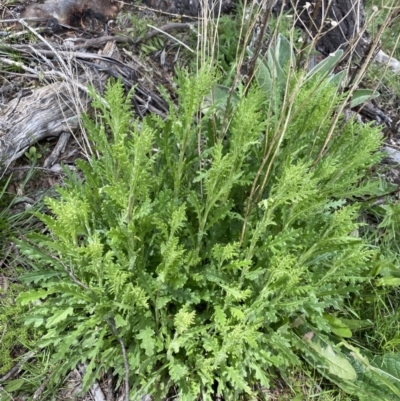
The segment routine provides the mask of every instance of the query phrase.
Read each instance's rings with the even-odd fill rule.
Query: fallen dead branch
[[[50,155],[51,156],[48,156],[43,164],[44,169],[45,168],[49,168],[53,166],[56,162],[57,161],[60,154],[64,152],[67,144],[71,136],[72,135],[68,132],[62,132],[60,135],[58,142],[54,149],[52,151]]]
[[[72,133],[79,127],[80,115],[88,111],[90,102],[87,85],[91,84],[98,89],[103,88],[107,79],[111,76],[122,80],[128,90],[137,83],[135,77],[135,70],[113,57],[113,53],[115,49],[115,37],[107,43],[112,50],[101,54],[97,54],[63,50],[59,50],[53,47],[49,50],[36,45],[7,45],[2,48],[20,54],[24,59],[31,60],[35,57],[40,60],[40,67],[34,68],[27,66],[28,62],[14,60],[8,57],[0,58],[2,64],[17,67],[32,75],[47,81],[49,84],[41,88],[30,91],[26,91],[9,102],[0,112],[0,160],[6,167],[25,153],[26,149],[38,141],[50,137],[58,137],[63,133]],[[157,95],[145,89],[141,85],[137,85],[134,100],[137,112],[141,116],[148,110],[164,117],[168,109],[164,101]],[[85,67],[85,72],[75,78],[69,71],[64,70],[72,64],[78,67]],[[46,164],[49,168],[54,157],[51,157]],[[65,67],[60,72],[60,64]],[[87,44],[92,45],[93,41]]]
[[[59,136],[63,132],[69,132],[74,130],[79,126],[78,121],[78,117],[73,101],[66,96],[68,92],[68,83],[64,82],[57,82],[31,92],[29,95],[11,100],[2,111],[0,115],[0,160],[8,167],[10,163],[20,157],[26,150],[30,146],[40,140],[50,136],[55,137]],[[86,108],[89,103],[89,99],[86,93],[81,90],[80,96],[80,100]]]
[[[5,376],[0,377],[0,382],[4,382],[11,379],[17,375],[21,370],[23,366],[24,363],[33,358],[34,358],[35,354],[34,352],[29,352],[23,356],[22,357],[20,362],[19,362],[4,375]]]
[[[97,381],[96,380],[92,386],[91,385],[90,392],[94,401],[106,401],[104,394]],[[85,376],[87,365],[85,364],[79,364],[77,371],[79,374],[81,381],[84,374]]]

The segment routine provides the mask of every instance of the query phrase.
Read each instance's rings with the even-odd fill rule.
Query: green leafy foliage
[[[381,356],[373,356],[367,351],[361,351],[345,341],[339,343],[331,336],[322,334],[316,335],[307,324],[303,324],[299,318],[296,325],[297,341],[297,347],[302,351],[304,359],[324,376],[348,393],[356,396],[361,400],[374,399],[382,401],[400,400],[400,386],[399,371],[400,355],[395,353],[387,353]]]
[[[278,108],[282,108],[282,98],[295,65],[296,61],[291,42],[286,37],[279,33],[277,36],[275,45],[269,47],[266,57],[258,56],[256,63],[255,76],[257,82],[261,89],[265,91],[267,95],[271,97],[274,105]],[[308,71],[301,80],[301,84],[307,84],[309,81],[322,78],[321,83],[335,85],[339,89],[346,80],[347,71],[343,70],[335,74],[332,73],[333,69],[337,66],[341,59],[344,51],[340,49],[327,57]],[[357,89],[353,91],[350,102],[350,107],[355,107],[379,96],[378,92],[368,89]],[[248,53],[253,57],[253,52],[248,47]]]
[[[22,197],[10,192],[9,188],[13,178],[11,175],[0,180],[0,275],[0,378],[3,378],[13,366],[20,362],[21,355],[25,354],[28,349],[34,345],[36,338],[41,334],[36,330],[25,326],[21,318],[28,308],[16,303],[16,299],[19,293],[27,289],[17,281],[17,276],[21,269],[23,262],[14,251],[13,240],[20,232],[23,228],[27,233],[34,226],[35,222],[29,212],[18,207]],[[31,177],[32,171],[30,171],[23,182],[19,182],[19,189],[22,194],[25,190],[25,185]],[[39,208],[39,203],[30,206],[36,210]],[[5,395],[0,392],[0,399]]]
[[[247,91],[239,87],[226,129],[222,130],[221,104],[209,102],[201,115],[202,102],[217,82],[212,70],[204,67],[194,78],[181,71],[177,77],[178,108],[171,101],[169,116],[164,120],[152,115],[139,124],[131,115],[130,96],[125,97],[121,83],[109,84],[104,99],[92,92],[99,115],[97,123],[86,117],[85,124],[98,155],[87,162],[79,161],[79,173],[68,172],[68,180],[58,189],[59,199],[47,199],[50,214],[38,214],[50,233],[31,235],[28,241],[19,243],[21,251],[32,260],[34,271],[23,278],[28,283],[37,283],[41,288],[20,295],[20,303],[33,305],[26,321],[46,331],[40,342],[41,347],[53,346],[54,378],[61,377],[80,362],[87,363],[84,389],[109,368],[122,380],[126,374],[123,355],[126,348],[132,401],[150,392],[158,401],[174,390],[184,400],[211,400],[214,393],[236,401],[243,394],[254,394],[260,386],[269,387],[271,371],[299,364],[299,341],[293,323],[299,315],[319,334],[350,336],[349,330],[336,314],[352,294],[357,294],[375,265],[375,250],[355,233],[360,226],[358,197],[379,191],[378,183],[363,178],[370,167],[380,160],[379,148],[381,139],[376,128],[340,120],[323,158],[313,163],[327,134],[332,107],[340,100],[333,85],[319,85],[312,80],[302,86],[289,109],[285,109],[285,130],[279,141],[274,143],[279,115],[268,114],[268,97],[255,85]],[[327,367],[327,372],[341,379],[340,366],[354,381],[354,368],[331,347],[315,343],[313,351],[323,360],[336,361],[336,368]]]

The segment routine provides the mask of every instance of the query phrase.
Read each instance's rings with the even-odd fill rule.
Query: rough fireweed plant
[[[226,400],[238,400],[242,393],[253,394],[262,386],[267,387],[274,368],[285,369],[300,362],[296,350],[301,339],[294,323],[300,316],[315,333],[331,333],[330,319],[323,313],[339,311],[346,299],[358,291],[372,265],[373,250],[356,235],[359,210],[355,197],[376,191],[376,183],[363,180],[367,170],[381,159],[377,151],[381,142],[377,128],[341,120],[319,163],[312,164],[325,137],[336,89],[328,85],[303,84],[288,113],[294,113],[286,126],[285,137],[275,155],[272,168],[258,199],[248,208],[250,190],[255,180],[263,181],[263,173],[258,172],[277,121],[276,116],[265,117],[268,100],[263,92],[254,86],[248,92],[239,88],[237,105],[230,112],[228,128],[223,134],[218,130],[221,124],[212,106],[201,114],[202,102],[216,82],[213,72],[205,68],[194,77],[182,71],[177,76],[178,107],[171,102],[167,119],[151,116],[140,123],[132,120],[130,96],[125,97],[121,83],[109,84],[104,100],[92,93],[100,118],[97,123],[86,117],[85,124],[98,154],[87,162],[78,161],[79,175],[69,171],[65,186],[58,188],[59,199],[46,199],[51,214],[39,214],[49,232],[32,236],[19,246],[32,261],[33,271],[24,276],[25,282],[38,284],[40,288],[19,295],[20,303],[33,305],[25,321],[46,330],[39,346],[54,348],[53,361],[57,367],[54,378],[62,377],[79,363],[87,363],[84,389],[109,368],[122,380],[129,375],[130,399],[137,400],[148,392],[157,400],[176,390],[180,400],[211,400],[213,394],[222,394]]]

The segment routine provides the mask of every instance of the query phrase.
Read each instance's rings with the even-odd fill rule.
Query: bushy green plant
[[[369,168],[380,160],[379,148],[381,141],[377,128],[339,119],[322,158],[315,161],[330,127],[328,118],[341,98],[336,95],[336,88],[311,79],[299,89],[290,106],[279,115],[269,113],[266,93],[254,86],[247,91],[239,86],[236,106],[230,110],[226,127],[214,106],[203,108],[202,101],[216,83],[212,70],[204,68],[195,76],[180,72],[177,80],[178,108],[171,102],[169,116],[164,120],[153,115],[140,123],[132,119],[129,96],[125,98],[121,83],[109,84],[104,99],[93,93],[94,105],[101,115],[97,123],[86,117],[85,124],[98,155],[87,162],[78,162],[79,174],[70,172],[64,187],[58,188],[59,198],[46,200],[52,215],[39,214],[49,233],[34,235],[20,245],[22,252],[32,260],[33,271],[24,276],[24,282],[38,284],[40,289],[25,292],[18,298],[22,304],[33,303],[26,321],[47,331],[39,344],[54,347],[53,362],[59,365],[53,377],[61,377],[80,362],[87,363],[84,390],[109,367],[122,380],[129,379],[130,399],[135,400],[150,392],[157,400],[176,390],[180,400],[211,400],[213,394],[223,395],[225,400],[238,400],[243,393],[254,394],[261,386],[268,387],[271,371],[299,364],[298,349],[316,350],[303,340],[296,321],[300,318],[315,334],[327,336],[338,330],[338,313],[351,294],[357,294],[375,263],[375,250],[357,235],[359,211],[357,197],[377,192],[378,184],[364,178]],[[333,376],[343,377],[346,365],[332,371],[328,355],[335,355],[339,348],[333,339],[321,360]],[[276,142],[277,128],[284,130]],[[352,373],[347,379],[354,382]]]

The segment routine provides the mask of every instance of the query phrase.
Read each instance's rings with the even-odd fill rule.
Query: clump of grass
[[[38,334],[33,330],[25,325],[22,318],[28,309],[15,302],[17,297],[21,292],[26,290],[26,287],[20,284],[9,283],[5,287],[3,282],[3,287],[0,291],[0,378],[4,375],[16,364],[19,359],[18,357],[25,353],[29,349],[34,346],[38,338]],[[11,278],[3,278],[3,281],[7,281]]]
[[[22,316],[26,313],[28,309],[16,303],[16,299],[19,294],[27,288],[18,281],[19,276],[23,270],[23,261],[16,252],[14,242],[20,235],[21,231],[27,232],[32,229],[36,221],[28,210],[18,208],[19,197],[6,191],[11,181],[11,176],[7,179],[3,179],[1,183],[2,187],[0,194],[0,230],[2,234],[0,240],[0,257],[2,273],[0,280],[0,377],[8,372],[11,367],[17,363],[18,357],[31,347],[36,341],[38,337],[37,330],[27,327],[22,320]],[[23,191],[23,187],[32,178],[31,172],[27,174],[24,182],[20,183],[20,190]]]
[[[372,20],[368,28],[369,31],[373,37],[375,37],[380,27],[383,23],[387,23],[388,27],[383,33],[381,37],[382,47],[385,52],[389,54],[393,53],[393,57],[399,60],[400,56],[399,35],[400,37],[400,11],[398,8],[398,4],[392,0],[367,0],[366,5],[366,10],[368,14],[372,14],[372,8],[375,7],[379,9],[377,17]]]

